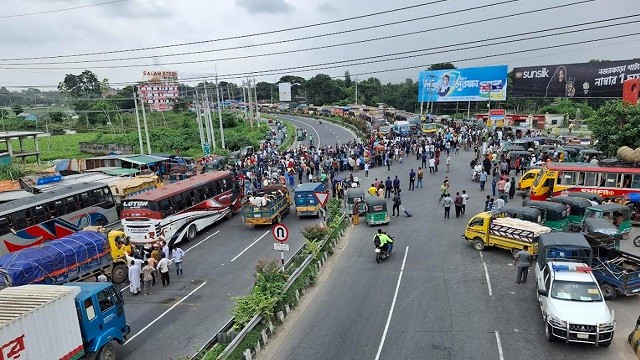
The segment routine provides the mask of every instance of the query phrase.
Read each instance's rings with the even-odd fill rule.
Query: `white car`
[[[549,261],[541,270],[538,263],[536,270],[538,299],[545,325],[545,334],[548,341],[557,339],[567,342],[589,343],[598,346],[609,346],[613,337],[615,325],[614,312],[609,309],[590,267],[585,264],[565,261]]]

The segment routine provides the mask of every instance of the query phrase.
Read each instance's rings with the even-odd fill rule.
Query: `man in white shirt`
[[[170,254],[170,250],[168,245],[167,245],[166,241],[163,241],[162,245],[163,243],[162,251],[166,258],[168,259]]]
[[[511,183],[508,181],[507,181],[504,186],[504,190],[502,194],[501,192],[500,198],[502,198],[505,202],[506,204],[508,197],[509,191],[511,187]]]
[[[466,210],[466,206],[469,198],[469,196],[466,191],[467,190],[463,190],[462,193],[461,198],[462,196],[462,205],[461,214],[464,215]]]
[[[176,266],[177,276],[181,276],[183,275],[182,266],[182,260],[185,254],[185,253],[181,248],[177,247],[175,248],[174,248],[172,253],[173,255],[173,261]]]
[[[162,255],[162,258],[158,263],[157,267],[159,271],[161,276],[162,286],[165,287],[165,285],[170,285],[169,266],[171,262],[165,255],[163,251]]]

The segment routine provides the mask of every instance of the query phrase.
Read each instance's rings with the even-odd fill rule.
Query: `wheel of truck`
[[[196,237],[197,233],[197,229],[195,225],[193,224],[192,224],[188,227],[186,235],[186,240],[189,241],[193,240]]]
[[[228,212],[226,216],[226,219],[229,220],[233,217],[233,211],[231,207],[229,207]]]
[[[96,360],[116,360],[116,352],[115,348],[111,342],[105,344],[99,352],[96,358]]]
[[[481,238],[477,237],[473,239],[473,248],[478,251],[482,251],[485,249],[485,245],[483,240]]]
[[[545,327],[545,339],[546,337],[547,341],[552,342],[555,340],[555,335],[553,335],[551,325],[550,325],[547,323]]]
[[[119,284],[123,283],[127,280],[128,276],[128,269],[127,265],[121,262],[113,265],[111,273],[111,281],[115,284]]]
[[[617,296],[617,290],[611,285],[606,283],[602,283],[600,286],[603,293],[604,298],[611,301],[615,300]]]
[[[319,209],[316,215],[318,217],[316,218],[321,218],[322,217],[322,213]]]

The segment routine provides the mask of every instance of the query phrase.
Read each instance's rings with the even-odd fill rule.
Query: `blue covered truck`
[[[306,216],[314,216],[319,218],[322,217],[322,207],[315,194],[316,193],[326,191],[323,183],[304,183],[299,185],[295,188],[294,199],[296,211],[296,215],[299,217]]]

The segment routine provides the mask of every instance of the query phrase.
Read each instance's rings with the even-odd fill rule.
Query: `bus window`
[[[69,197],[66,199],[66,203],[67,213],[70,213],[78,210],[77,198],[74,195],[73,197]]]
[[[182,194],[177,194],[172,197],[172,200],[174,204],[174,208],[176,212],[177,212],[181,211],[185,209],[185,204],[182,197]]]
[[[25,211],[21,210],[22,211],[17,211],[14,213],[16,229],[14,230],[21,230],[27,227],[27,223]]]
[[[204,193],[206,188],[203,186],[196,188],[198,202],[201,202],[205,200],[206,198]]]
[[[581,186],[585,184],[585,173],[583,172],[576,172],[577,183],[576,184]]]
[[[562,177],[561,184],[568,185],[575,185],[577,181],[576,177],[576,173],[572,171],[566,171],[562,172]],[[560,181],[560,176],[559,179]]]
[[[631,174],[624,174],[622,175],[621,176],[621,180],[619,186],[619,187],[624,188],[630,188],[631,186]]]
[[[115,202],[108,186],[106,186],[102,188],[102,201],[104,202],[104,206],[107,207],[113,207],[115,204]]]
[[[167,217],[167,216],[171,215],[172,211],[171,212],[171,207],[169,199],[165,199],[160,201],[160,206],[163,217]]]
[[[31,209],[31,211],[35,223],[42,223],[48,220],[48,212],[42,207],[44,206],[37,206]]]
[[[4,218],[0,218],[0,235],[4,235],[10,233],[12,229],[15,231],[15,229],[13,229],[13,224],[10,217],[2,217]]]
[[[640,174],[634,174],[632,178],[631,187],[633,188],[640,189]]]
[[[586,173],[585,174],[585,181],[584,185],[587,186],[597,186],[597,177],[598,173],[588,172]]]
[[[84,208],[92,206],[94,204],[93,197],[88,192],[84,192],[79,195],[80,202],[82,206]]]
[[[619,175],[620,174],[604,173],[602,174],[601,175],[602,180],[601,183],[604,184],[600,186],[609,187],[616,187],[618,183],[618,179]]]
[[[53,203],[53,207],[56,214],[56,216],[62,216],[66,214],[66,212],[67,214],[65,205],[62,200],[58,200]]]

